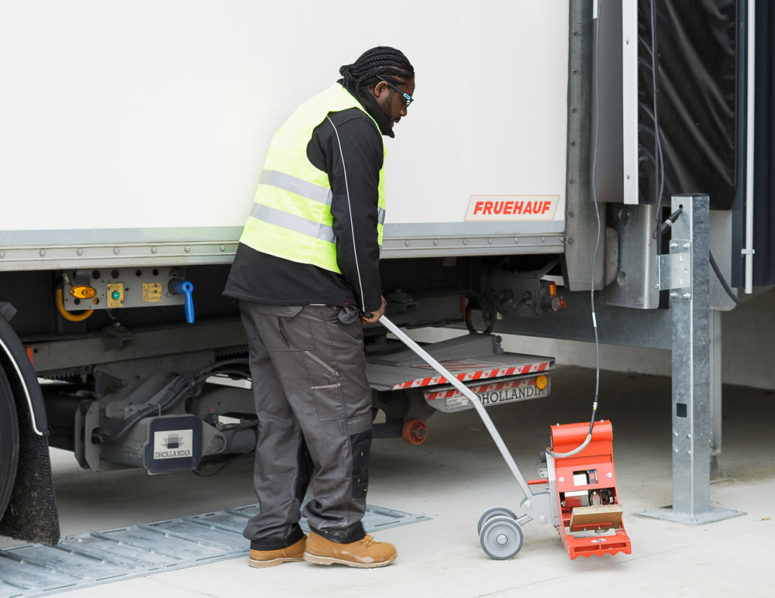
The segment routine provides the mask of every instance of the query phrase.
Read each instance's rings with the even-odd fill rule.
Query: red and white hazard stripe
[[[502,368],[485,370],[464,372],[457,375],[456,378],[463,382],[509,376],[530,374],[543,372],[549,369],[550,361]],[[442,376],[434,376],[430,377],[420,378],[399,383],[392,386],[392,390],[399,390],[404,389],[438,385],[448,383],[448,380]]]
[[[480,385],[470,386],[470,389],[475,393],[491,392],[511,388],[516,388],[529,385],[535,385],[536,377],[529,377],[531,378],[516,379],[495,383]],[[463,395],[457,389],[452,388],[433,392],[425,392],[426,399],[431,400],[450,398]]]

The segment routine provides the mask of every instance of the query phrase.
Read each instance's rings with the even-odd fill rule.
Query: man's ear
[[[375,98],[379,98],[390,90],[389,86],[385,81],[380,81],[372,88],[372,92]]]

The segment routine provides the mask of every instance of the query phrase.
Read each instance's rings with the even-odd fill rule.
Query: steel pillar
[[[679,195],[672,198],[672,211],[682,210],[673,227],[669,255],[660,256],[660,289],[670,289],[670,307],[672,314],[672,392],[673,504],[665,508],[647,511],[643,515],[682,523],[701,524],[745,514],[740,511],[710,507],[711,419],[711,361],[710,328],[709,201],[708,195]],[[720,372],[716,372],[716,377],[720,384]],[[720,401],[718,387],[715,394]]]
[[[713,467],[722,451],[722,348],[721,311],[711,310],[710,315],[710,407],[711,429],[711,473],[713,476]]]

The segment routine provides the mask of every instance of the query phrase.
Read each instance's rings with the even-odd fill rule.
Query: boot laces
[[[358,543],[359,545],[363,545],[368,548],[374,541],[373,537],[368,534],[366,534]]]

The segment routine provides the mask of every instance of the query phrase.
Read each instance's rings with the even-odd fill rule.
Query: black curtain
[[[638,49],[640,202],[655,203],[660,177],[664,175],[662,205],[669,207],[671,194],[686,192],[708,193],[712,209],[731,209],[738,182],[736,152],[736,42],[737,11],[736,0],[638,0]],[[654,132],[655,126],[652,75],[652,5],[656,13],[657,114],[659,124],[663,169],[657,168],[657,155]]]
[[[772,38],[772,34],[775,30],[775,4],[766,0],[760,0],[756,2],[755,81],[754,192],[755,199],[754,210],[754,284],[758,286],[775,284],[775,243],[772,232],[775,228],[775,164],[775,117],[772,113],[775,109],[775,42]]]

